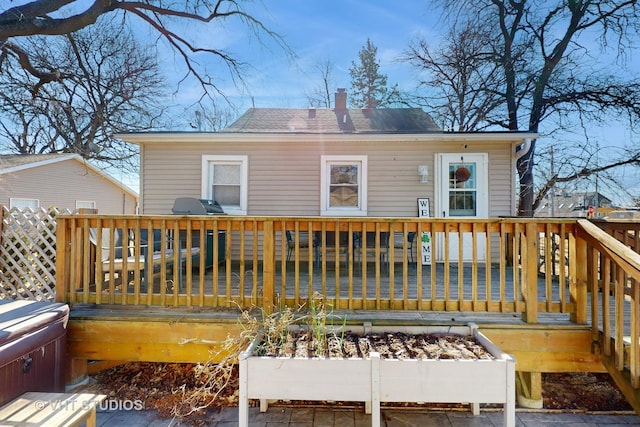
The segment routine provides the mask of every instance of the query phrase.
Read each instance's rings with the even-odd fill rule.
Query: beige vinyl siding
[[[488,153],[489,213],[490,217],[514,215],[515,200],[513,184],[512,157],[513,148],[510,142],[477,142],[420,140],[418,135],[408,136],[406,140],[398,140],[397,134],[390,143],[383,138],[375,141],[354,141],[347,135],[342,139],[303,135],[276,137],[271,136],[262,141],[255,135],[248,136],[245,142],[236,137],[226,141],[222,135],[215,135],[210,142],[205,136],[194,142],[178,134],[177,141],[145,142],[143,146],[142,180],[143,214],[170,214],[175,198],[186,196],[201,198],[202,155],[246,155],[248,159],[248,215],[301,216],[315,216],[320,214],[321,155],[348,156],[367,156],[368,174],[368,216],[395,217],[417,217],[417,199],[427,197],[431,199],[432,216],[437,216],[435,211],[434,188],[436,170],[434,162],[436,153]],[[421,183],[418,173],[418,165],[427,165],[429,169],[428,183]],[[252,258],[252,246],[248,243],[245,249],[248,260]],[[231,255],[237,260],[239,248],[234,244]],[[280,241],[275,245],[279,252]]]
[[[368,216],[417,216],[417,197],[429,197],[434,207],[435,153],[486,152],[489,158],[489,216],[513,216],[515,201],[514,196],[512,162],[512,146],[508,143],[483,143],[467,144],[467,149],[463,150],[463,144],[451,141],[444,143],[419,141],[414,137],[402,142],[395,141],[391,143],[341,140],[321,141],[301,135],[298,139],[279,142],[224,142],[218,137],[215,142],[145,143],[142,174],[143,210],[144,214],[159,214],[170,213],[175,198],[185,196],[201,198],[202,155],[248,155],[248,215],[320,215],[320,171],[322,155],[368,156]],[[419,183],[418,165],[427,165],[429,169],[429,183]]]
[[[71,159],[16,171],[0,175],[0,203],[9,206],[10,198],[19,198],[38,199],[40,207],[46,208],[53,207],[75,210],[77,201],[95,201],[99,214],[132,214],[136,212],[136,200],[132,195],[116,185],[111,181],[87,167],[79,161]]]
[[[512,216],[516,213],[515,209],[517,200],[516,196],[515,177],[515,166],[512,167],[513,164],[510,150],[495,150],[489,151],[489,146],[486,152],[489,152],[489,166],[488,164],[489,184],[489,209],[488,213],[489,217],[508,216]]]

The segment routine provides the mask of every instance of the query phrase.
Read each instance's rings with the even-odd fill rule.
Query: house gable
[[[138,194],[75,154],[55,154],[50,155],[0,155],[0,204],[10,206],[12,199],[37,200],[40,207],[47,208],[53,206],[63,209],[74,209],[78,206],[93,202],[100,213],[136,213]]]

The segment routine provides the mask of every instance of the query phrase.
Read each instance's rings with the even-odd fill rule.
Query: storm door
[[[437,154],[437,160],[438,172],[436,206],[434,216],[459,219],[484,218],[488,217],[488,155],[484,153],[457,153],[455,154]],[[462,232],[462,256],[464,261],[472,261],[474,256],[473,247],[473,237],[471,232]],[[459,247],[460,237],[458,232],[450,232],[448,236],[449,242],[449,261],[458,261],[461,253]],[[484,260],[486,235],[477,233],[475,241],[475,260]],[[444,251],[444,233],[439,233],[436,237],[436,260],[441,262],[445,260]]]

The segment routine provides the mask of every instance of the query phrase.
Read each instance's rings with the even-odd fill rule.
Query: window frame
[[[248,197],[248,155],[202,155],[201,180],[201,198],[206,199],[212,199],[210,192],[212,184],[210,173],[210,169],[211,164],[236,165],[240,166],[240,206],[234,206],[226,205],[219,202],[225,213],[231,215],[247,215]]]
[[[97,205],[96,201],[86,200],[76,200],[75,203],[75,208],[78,209],[96,209]],[[84,206],[79,206],[79,204],[91,204],[91,207],[82,205]]]
[[[40,203],[39,199],[29,198],[22,198],[19,197],[15,198],[10,198],[9,201],[9,206],[10,208],[25,209],[29,208],[30,209],[37,209],[40,207]],[[17,201],[35,202],[36,205],[35,208],[31,206],[15,206],[15,205],[16,200]]]
[[[368,156],[364,155],[323,155],[321,158],[321,201],[320,212],[321,216],[367,216],[368,210],[367,211],[368,190],[367,186],[368,176]],[[357,164],[358,168],[358,207],[329,207],[330,198],[329,196],[330,190],[330,166],[335,165],[352,165]]]

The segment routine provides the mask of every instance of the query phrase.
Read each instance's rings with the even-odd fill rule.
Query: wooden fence
[[[2,206],[0,210],[0,299],[55,300],[55,293],[56,215],[71,213],[53,208],[48,209],[12,209]]]

